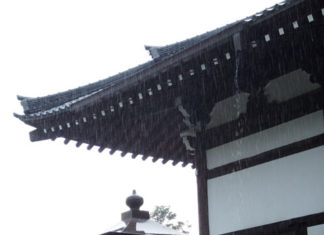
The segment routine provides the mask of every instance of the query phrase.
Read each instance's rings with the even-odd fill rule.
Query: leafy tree
[[[176,213],[175,213],[170,210],[170,206],[165,206],[161,205],[163,206],[156,206],[154,210],[150,213],[151,215],[151,219],[166,226],[179,231],[183,233],[188,234],[191,227],[191,225],[187,223],[181,221],[177,221],[176,218],[177,217]]]

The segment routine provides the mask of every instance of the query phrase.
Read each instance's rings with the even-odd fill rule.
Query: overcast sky
[[[13,112],[22,113],[22,109],[16,99],[16,95],[35,97],[47,95],[73,88],[103,79],[150,60],[148,52],[144,50],[144,45],[163,45],[180,41],[216,28],[253,14],[275,4],[275,0],[243,0],[178,1],[174,0],[152,1],[123,1],[93,0],[61,1],[9,0],[0,2],[0,29],[1,127],[0,138],[1,142],[0,169],[0,234],[11,235],[21,234],[44,235],[95,235],[105,232],[120,219],[120,214],[127,210],[125,199],[135,188],[145,201],[142,209],[152,210],[155,205],[170,205],[183,221],[189,220],[193,227],[192,235],[197,233],[197,205],[195,172],[189,167],[174,167],[170,164],[154,163],[150,160],[132,159],[128,156],[121,158],[118,152],[111,157],[106,150],[100,154],[95,147],[89,152],[84,144],[77,149],[72,141],[66,146],[61,140],[30,143],[28,133],[32,129],[13,117]]]

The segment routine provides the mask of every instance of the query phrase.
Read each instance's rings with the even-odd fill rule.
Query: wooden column
[[[197,133],[197,142],[196,165],[197,184],[198,198],[198,202],[199,224],[199,234],[202,235],[209,235],[209,226],[208,205],[207,182],[207,167],[206,158],[205,139],[204,141],[205,135],[205,129],[203,126],[203,129],[201,133]]]

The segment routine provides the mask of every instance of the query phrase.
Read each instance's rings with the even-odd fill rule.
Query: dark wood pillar
[[[205,139],[204,141],[205,135],[205,131],[204,126],[202,132],[197,134],[197,144],[196,167],[197,182],[198,200],[199,223],[199,234],[202,235],[209,235],[209,226],[208,205],[207,182],[207,167],[206,158]]]

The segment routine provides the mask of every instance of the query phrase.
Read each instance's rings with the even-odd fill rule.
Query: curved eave
[[[182,116],[175,111],[170,113],[158,114],[152,121],[152,115],[146,114],[141,117],[137,116],[133,119],[134,116],[130,113],[132,109],[129,109],[128,115],[120,110],[116,110],[114,114],[107,111],[103,114],[100,109],[92,110],[98,106],[93,107],[89,104],[90,110],[79,109],[75,110],[71,108],[63,112],[55,113],[45,116],[31,117],[24,115],[13,114],[18,118],[27,124],[36,128],[30,132],[30,139],[32,142],[51,139],[64,138],[66,145],[71,140],[76,142],[76,148],[85,144],[90,151],[95,145],[99,147],[98,152],[108,149],[110,154],[120,150],[122,157],[130,153],[133,159],[141,155],[143,160],[150,159],[154,162],[160,159],[163,164],[171,161],[174,166],[180,163],[184,166],[194,162],[194,156],[189,155],[181,140],[180,133],[186,128],[182,122]],[[170,138],[163,139],[168,132]],[[119,127],[122,126],[127,131],[122,131]]]
[[[75,99],[57,106],[53,107],[50,109],[45,110],[34,113],[23,115],[15,114],[14,112],[14,116],[21,120],[25,122],[32,122],[40,120],[52,116],[61,114],[62,112],[71,111],[77,104],[83,100],[87,99],[92,96],[93,96],[97,93],[98,93],[103,89],[99,89],[99,90],[83,96],[81,96]],[[22,100],[25,101],[26,99]]]
[[[181,62],[186,61],[193,57],[205,49],[217,43],[224,42],[235,33],[241,31],[243,24],[236,24],[230,27],[213,37],[208,38],[201,43],[195,44],[190,47],[180,51],[175,54],[171,56],[166,57],[154,62],[148,67],[143,69],[137,73],[131,74],[128,77],[109,87],[103,88],[94,95],[82,100],[73,106],[76,108],[84,105],[92,103],[99,98],[110,97],[117,94],[121,93],[136,85],[149,81],[162,72],[166,71],[172,67],[178,66]]]
[[[148,62],[103,80],[84,86],[71,90],[43,97],[35,98],[31,98],[20,96],[17,97],[20,100],[26,115],[34,115],[40,112],[45,112],[49,110],[54,109],[67,103],[94,92],[103,93],[98,90],[102,89],[104,91],[117,91],[122,88],[131,86],[140,79],[142,80],[149,79],[146,77],[153,75],[159,71],[163,71],[174,64],[175,57],[179,61],[187,59],[195,53],[209,47],[212,44],[218,43],[231,36],[235,33],[240,32],[245,25],[251,25],[262,22],[264,20],[287,9],[305,0],[298,0],[296,1],[287,1],[276,5],[252,16],[206,33],[183,41],[162,47],[150,46],[144,47],[149,51],[153,58],[158,60]]]
[[[235,33],[240,32],[245,25],[253,25],[261,22],[287,9],[296,5],[306,0],[288,0],[283,2],[251,16],[214,30],[176,43],[161,47],[153,46],[146,46],[145,48],[150,51],[150,53],[154,59],[158,59],[157,61],[153,60],[140,65],[110,77],[91,84],[67,91],[43,97],[33,98],[18,96],[18,98],[21,102],[24,109],[24,114],[29,115],[48,110],[74,100],[91,93],[96,92],[100,89],[113,89],[121,86],[120,84],[125,83],[125,80],[135,80],[140,77],[148,75],[149,71],[153,72],[157,70],[161,70],[165,69],[165,64],[171,64],[174,62],[175,56],[178,60],[182,60],[193,54],[191,53],[206,48],[212,43],[218,43],[222,40],[231,36]],[[135,81],[129,81],[132,83]]]
[[[149,61],[139,65],[120,73],[99,81],[83,86],[70,90],[42,97],[32,98],[17,95],[17,97],[24,109],[24,113],[27,115],[34,114],[40,112],[46,111],[72,101],[76,100],[81,97],[97,92],[104,88],[112,88],[117,84],[126,80],[131,76],[140,72],[144,69],[148,68],[156,62],[153,61]]]
[[[190,89],[183,89],[184,85],[188,81],[197,81],[200,73],[204,75],[211,69],[213,71],[222,66],[231,72],[234,64],[233,60],[235,53],[233,50],[228,53],[229,57],[227,59],[222,53],[223,60],[217,60],[217,65],[213,59],[218,56],[218,54],[210,56],[207,62],[199,57],[205,51],[213,46],[226,42],[231,41],[233,34],[241,31],[245,32],[244,24],[235,24],[235,25],[214,36],[209,38],[198,44],[179,52],[174,56],[162,59],[141,70],[136,73],[132,73],[115,83],[89,94],[78,100],[66,109],[57,109],[59,106],[28,115],[14,115],[19,119],[30,125],[34,125],[37,129],[30,133],[31,139],[33,141],[63,137],[67,143],[71,140],[77,141],[77,147],[83,144],[88,144],[88,150],[95,146],[99,146],[99,152],[109,148],[111,154],[118,150],[122,151],[122,157],[131,152],[133,158],[143,154],[143,160],[153,156],[153,162],[163,158],[163,164],[172,160],[174,165],[180,162],[186,164],[194,162],[194,157],[189,155],[183,148],[179,135],[184,129],[174,131],[172,124],[165,124],[161,123],[158,127],[159,133],[157,138],[164,139],[159,142],[158,140],[150,140],[150,146],[139,149],[136,148],[136,143],[140,142],[145,143],[152,136],[156,133],[151,126],[151,130],[147,132],[147,123],[152,124],[152,119],[147,122],[137,121],[141,118],[137,114],[145,112],[137,112],[147,110],[146,115],[149,116],[154,108],[151,104],[163,100],[162,106],[166,99],[161,99],[161,96],[149,95],[142,100],[138,100],[130,104],[128,98],[137,99],[138,92],[147,92],[149,85],[155,88],[154,94],[160,94],[171,89],[168,83],[170,80],[173,91],[184,92],[192,91],[195,83],[191,84]],[[296,39],[300,38],[304,42],[311,37],[303,37],[303,28],[315,27],[316,25],[321,23],[323,19],[322,8],[314,10],[315,22],[306,21],[308,15],[303,15],[305,27],[301,23],[298,30],[294,29],[292,23],[294,19],[288,22],[291,29],[291,34],[285,33],[289,38],[285,36],[278,36],[278,28],[274,28],[276,37],[271,35],[271,41],[264,38],[264,34],[260,34],[260,38],[249,38],[249,40],[258,40],[258,47],[255,48],[251,47],[247,52],[243,50],[244,54],[248,52],[262,59],[262,55],[255,53],[261,49],[264,53],[269,48],[285,45],[288,51],[298,46],[298,41],[291,41],[296,44],[291,43],[288,39],[292,36]],[[109,129],[106,125],[105,129],[107,136],[100,137],[104,142],[91,141],[91,137],[97,139],[97,134],[94,130],[90,137],[87,136],[88,132],[77,128],[89,125],[87,130],[93,131],[94,126],[90,125],[90,121],[86,124],[82,121],[84,117],[88,120],[92,119],[92,115],[95,109],[97,118],[102,110],[98,102],[106,102],[105,112],[110,112],[109,107],[113,101],[114,107],[124,114],[129,120],[124,119],[121,115],[97,124],[96,124],[100,132],[103,124],[108,124],[113,128]],[[67,125],[71,120],[79,123],[74,125],[72,133],[62,133],[66,130],[59,130],[60,125]],[[182,63],[184,64],[188,61],[188,66],[185,71],[184,78],[181,75],[181,82],[178,76],[178,71],[183,72],[183,70],[177,70],[176,66]],[[263,73],[262,68],[250,68],[251,60],[248,60],[245,67],[247,73],[259,69],[256,74]],[[172,76],[166,77],[162,84],[158,76],[162,74],[166,71],[170,71],[176,67]],[[167,115],[161,118],[165,123],[172,122],[176,122],[175,117],[181,113],[175,114],[170,111],[169,120],[165,120]],[[129,115],[136,104],[138,109],[135,113],[135,119],[131,120]],[[307,56],[301,53],[300,55],[302,59],[299,60],[303,62],[305,58],[313,58],[305,52]],[[138,130],[129,135],[120,130]],[[279,51],[271,50],[275,57],[280,58]],[[179,93],[171,92],[163,96],[167,98],[170,94],[174,94],[174,100]],[[64,115],[66,111],[71,114],[69,121]],[[170,108],[171,104],[167,104],[159,109],[164,111],[164,108]],[[195,58],[196,55],[197,63],[190,63],[189,59]],[[269,69],[275,69],[279,74],[283,71],[277,71],[278,66],[272,67],[270,65]],[[167,152],[163,152],[165,146],[171,146]],[[158,151],[153,151],[156,144],[159,144]],[[278,42],[282,40],[283,44],[271,44],[274,42]],[[134,90],[132,94],[128,93],[133,86]],[[30,99],[22,97],[19,99],[27,101]],[[146,108],[143,108],[143,102],[147,102]],[[242,79],[249,76],[242,76],[241,82],[246,81]],[[175,88],[176,84],[181,84],[176,90]],[[120,102],[125,102],[119,108]],[[251,46],[246,42],[245,47]],[[255,89],[252,87],[245,87],[248,89]],[[162,132],[166,130],[172,134]],[[53,109],[55,112],[46,112]],[[112,101],[108,99],[113,98],[117,98]],[[175,108],[174,101],[171,106]],[[133,124],[138,124],[135,129]],[[258,84],[254,84],[256,90]],[[129,141],[126,145],[124,140]],[[263,23],[257,26],[262,27]],[[318,69],[324,67],[320,65]],[[87,112],[82,112],[85,108]],[[190,74],[191,69],[194,73]],[[177,123],[175,124],[180,124],[182,120]],[[48,123],[43,121],[47,119]],[[119,130],[110,130],[115,128]],[[173,138],[164,138],[167,136]],[[126,92],[124,96],[122,92]],[[222,99],[226,97],[224,97],[217,98]],[[106,116],[99,118],[107,118]],[[155,102],[151,101],[153,98]],[[161,83],[163,88],[161,89]]]

